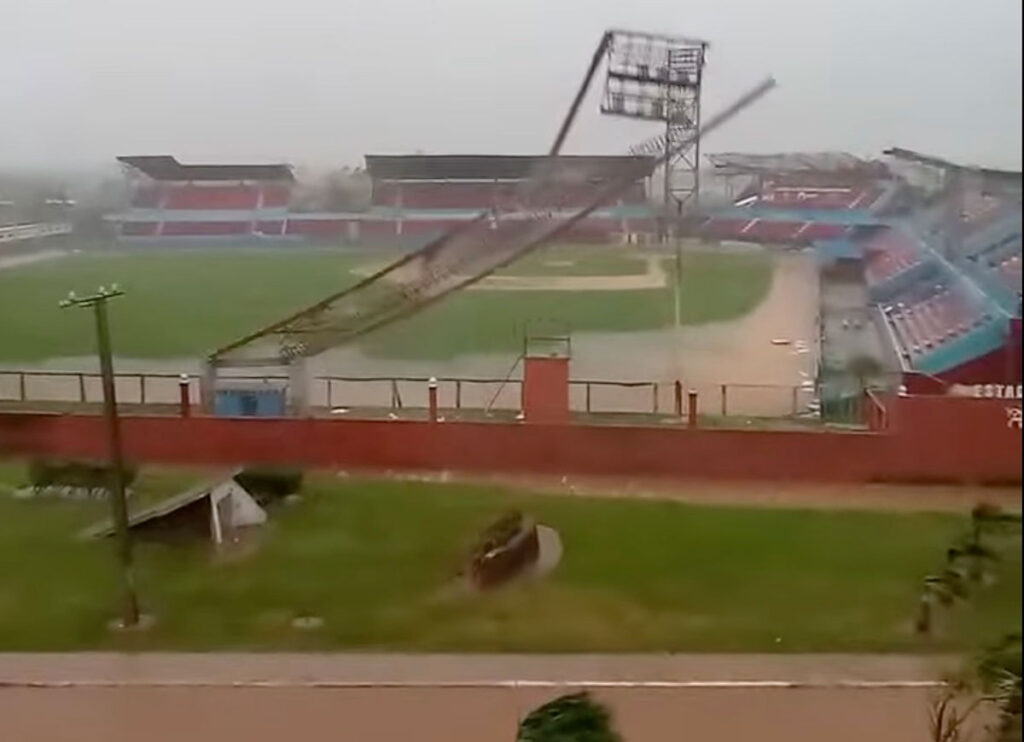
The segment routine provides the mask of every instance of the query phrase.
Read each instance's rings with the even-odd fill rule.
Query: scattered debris
[[[124,624],[121,618],[111,619],[107,624],[108,629],[114,632],[121,633],[138,633],[147,631],[154,627],[156,623],[156,619],[154,615],[141,613],[136,624],[129,626]]]
[[[232,474],[168,498],[152,506],[129,514],[129,528],[138,533],[165,536],[184,534],[205,535],[215,544],[230,542],[240,528],[263,525],[267,518],[266,513],[246,490],[236,482]],[[82,531],[82,538],[102,538],[114,534],[114,525],[107,520]]]
[[[291,623],[293,628],[301,630],[315,630],[324,627],[324,618],[312,615],[302,615],[294,618]]]

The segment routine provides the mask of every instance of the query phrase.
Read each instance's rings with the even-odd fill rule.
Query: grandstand
[[[737,178],[743,182],[738,195],[729,206],[717,209],[703,218],[696,228],[697,234],[705,238],[771,244],[808,245],[820,240],[838,239],[848,234],[855,226],[878,224],[879,216],[893,200],[896,188],[885,165],[876,161],[864,160],[845,153],[799,153],[768,155],[725,153],[708,156],[717,177],[724,179],[734,191]]]
[[[950,384],[1020,383],[1021,201],[975,191],[958,196],[967,207],[960,210],[954,225],[942,220],[951,210],[949,193],[927,207],[892,218],[886,227],[856,229],[850,242],[862,257],[865,281],[878,326],[892,351],[891,362],[906,380],[919,376],[931,377]]]
[[[729,205],[708,213],[697,228],[700,237],[780,245],[813,245],[822,265],[820,324],[823,359],[818,381],[823,404],[860,396],[862,380],[851,372],[867,355],[875,358],[890,386],[901,384],[938,391],[952,384],[1019,384],[1021,379],[1021,207],[1019,176],[999,170],[992,178],[974,168],[966,178],[959,166],[929,157],[926,166],[953,171],[932,179],[927,189],[887,163],[836,153],[803,155],[713,155],[708,158],[721,178],[743,181]]]
[[[545,158],[532,156],[491,155],[391,156],[368,155],[365,162],[373,184],[372,202],[376,208],[392,211],[398,234],[436,234],[473,218],[483,210],[495,219],[514,218],[523,208],[523,188],[543,164]],[[653,213],[647,203],[647,188],[643,180],[638,180],[614,202],[588,216],[566,236],[572,241],[623,241],[630,232],[650,232]],[[566,210],[584,205],[600,185],[613,179],[626,167],[642,158],[607,156],[563,156],[564,180],[554,189],[548,205],[554,210]]]
[[[297,212],[287,209],[294,177],[286,165],[182,165],[170,156],[117,158],[128,168],[133,190],[131,209],[111,218],[122,240],[219,238],[240,239],[266,238],[363,242],[410,240],[415,243],[435,237],[486,212],[493,222],[516,218],[523,210],[524,187],[544,162],[544,157],[495,155],[424,155],[402,156],[366,155],[367,171],[372,181],[372,207],[362,212]],[[647,201],[647,185],[641,178],[612,204],[597,210],[572,228],[566,237],[573,241],[632,241],[633,234],[653,232],[654,213]],[[581,206],[597,187],[643,157],[572,156],[563,158],[562,181],[552,191],[549,205],[553,212]]]
[[[189,239],[272,237],[283,235],[294,176],[289,166],[282,164],[260,165],[185,165],[170,156],[124,156],[116,159],[126,168],[132,191],[130,209],[111,218],[120,239],[127,240],[160,238]]]

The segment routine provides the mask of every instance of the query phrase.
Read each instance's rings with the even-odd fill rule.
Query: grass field
[[[89,314],[59,309],[57,302],[71,290],[83,292],[116,282],[128,293],[111,308],[115,353],[128,358],[196,357],[356,281],[352,269],[381,257],[331,251],[203,251],[84,255],[0,271],[0,361],[15,362],[94,353]],[[469,352],[512,351],[518,349],[524,321],[539,318],[567,322],[574,332],[643,330],[665,326],[672,321],[672,291],[662,289],[626,291],[461,292],[401,324],[384,329],[361,341],[370,354],[388,358],[445,359]],[[682,317],[687,324],[732,319],[749,311],[761,301],[771,284],[771,263],[767,255],[688,255],[683,270]],[[506,269],[516,275],[626,275],[645,270],[642,260],[606,249],[586,257],[578,247],[544,251]]]
[[[667,502],[540,495],[492,487],[346,479],[321,474],[308,480],[301,505],[274,508],[259,552],[236,561],[213,560],[203,547],[140,546],[138,584],[145,609],[159,616],[155,629],[141,636],[113,636],[103,627],[116,603],[111,544],[75,541],[77,530],[107,513],[100,503],[15,500],[0,491],[0,650],[257,648],[261,649],[366,648],[485,651],[928,651],[965,647],[973,636],[994,637],[1020,617],[1020,539],[1008,544],[1003,577],[973,605],[957,608],[943,638],[926,644],[912,636],[910,626],[922,577],[940,566],[945,549],[967,521],[951,515],[718,508]],[[521,508],[560,532],[565,551],[561,564],[542,581],[517,583],[490,594],[475,595],[449,590],[464,552],[481,528],[511,507]],[[147,473],[138,486],[151,497],[187,483],[188,473]],[[323,617],[326,625],[317,632],[298,632],[289,626],[292,616],[308,612]],[[0,467],[0,482],[17,483],[22,475],[16,467]]]

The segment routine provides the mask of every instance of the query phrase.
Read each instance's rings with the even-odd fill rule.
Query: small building
[[[133,533],[158,539],[207,537],[214,545],[233,540],[240,529],[262,525],[267,519],[266,513],[247,491],[236,482],[232,475],[209,482],[164,500],[152,506],[129,514],[129,528]],[[85,538],[100,538],[114,535],[114,524],[108,520],[87,529],[81,534]]]

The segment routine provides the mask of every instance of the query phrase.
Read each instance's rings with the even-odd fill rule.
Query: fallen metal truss
[[[594,55],[591,66],[547,157],[518,191],[516,207],[506,214],[484,213],[349,288],[332,295],[295,314],[221,348],[208,358],[212,368],[234,366],[286,366],[299,359],[312,357],[390,323],[406,318],[444,297],[479,280],[561,234],[643,178],[693,144],[694,139],[711,132],[767,93],[776,84],[769,77],[724,110],[706,119],[701,128],[670,127],[666,132],[635,146],[615,176],[595,179],[586,167],[559,159],[558,153],[609,41],[606,33]],[[560,196],[571,185],[572,204]],[[586,188],[586,199],[579,199],[580,188]]]

